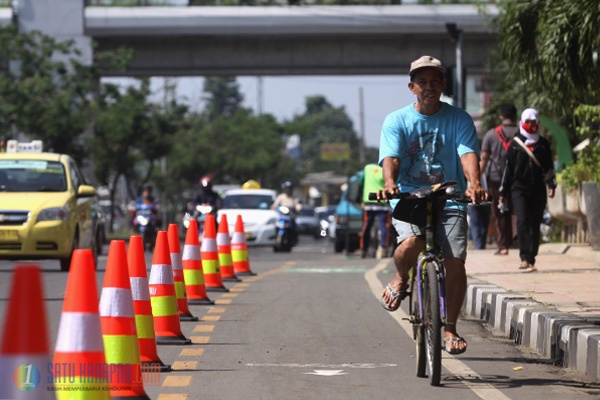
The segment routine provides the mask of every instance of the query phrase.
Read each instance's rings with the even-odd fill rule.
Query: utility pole
[[[263,78],[262,76],[258,76],[257,87],[257,113],[258,115],[262,115],[263,111]]]
[[[451,38],[454,40],[455,44],[456,72],[456,76],[455,83],[456,81],[455,94],[456,106],[465,110],[464,90],[462,56],[463,36],[463,31],[457,28],[457,24],[453,23],[447,23],[446,26],[448,32]]]
[[[359,117],[360,121],[359,144],[359,159],[362,165],[365,163],[365,129],[364,106],[364,102],[363,89],[362,85],[359,89]]]

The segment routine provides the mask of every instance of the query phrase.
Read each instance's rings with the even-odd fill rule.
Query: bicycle
[[[406,193],[401,193],[393,197],[401,200],[393,211],[394,218],[420,226],[425,226],[425,249],[419,254],[416,267],[411,268],[409,272],[409,287],[400,295],[400,299],[409,298],[409,321],[413,327],[413,338],[416,343],[416,377],[429,377],[431,385],[439,387],[441,378],[441,363],[443,347],[442,340],[442,330],[446,323],[445,278],[444,259],[443,255],[437,248],[435,241],[434,229],[437,215],[443,208],[447,199],[467,203],[472,201],[466,196],[457,194],[455,189],[456,181],[449,181],[422,188]],[[369,193],[369,199],[376,200],[376,193]],[[412,295],[416,287],[416,296]]]

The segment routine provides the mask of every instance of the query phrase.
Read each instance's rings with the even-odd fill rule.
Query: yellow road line
[[[210,316],[206,315],[208,316],[203,316],[200,321],[215,322],[220,320],[221,316]]]
[[[213,307],[208,309],[207,313],[222,313],[226,311],[226,308],[224,307]]]
[[[213,302],[217,305],[226,305],[231,304],[232,300],[226,299],[218,299]]]
[[[193,332],[212,332],[214,329],[214,325],[196,325],[194,328]]]
[[[225,293],[220,297],[225,298],[234,298],[238,296],[238,294],[236,293]]]
[[[198,362],[196,361],[176,361],[172,363],[172,369],[176,371],[195,370],[197,367]]]
[[[187,399],[188,395],[186,394],[160,394],[157,400],[183,400]]]
[[[203,354],[204,350],[203,348],[185,348],[180,352],[179,356],[183,356],[196,357],[200,356]]]
[[[190,336],[190,338],[193,344],[205,344],[209,343],[210,337],[208,336]]]
[[[165,387],[180,387],[189,386],[191,382],[191,376],[187,375],[178,376],[172,375],[171,376],[167,376],[164,381],[162,386]]]
[[[238,288],[245,287],[243,288],[250,286],[250,284],[248,283],[239,283],[235,285],[234,288]]]
[[[244,292],[245,289],[241,288],[236,288],[234,287],[230,289],[229,288],[230,292],[235,292],[237,293]]]

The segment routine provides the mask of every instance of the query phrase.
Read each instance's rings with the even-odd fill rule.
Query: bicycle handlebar
[[[387,194],[388,199],[409,199],[422,200],[424,201],[428,198],[444,198],[448,200],[451,200],[464,203],[470,203],[472,202],[471,198],[464,195],[464,194],[459,195],[453,194],[455,195],[439,194],[432,196],[419,197],[409,193],[398,193],[393,195]],[[377,192],[370,192],[367,198],[371,201],[377,201]],[[479,204],[485,204],[489,202],[486,201]]]

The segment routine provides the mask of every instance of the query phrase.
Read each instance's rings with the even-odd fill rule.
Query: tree
[[[266,185],[279,168],[281,155],[281,128],[272,115],[267,114],[255,117],[248,109],[240,108],[230,117],[217,117],[208,124],[199,116],[191,116],[187,128],[178,132],[172,152],[169,157],[169,165],[173,174],[181,177],[190,184],[195,185],[201,176],[208,173],[214,174],[220,183],[240,183],[250,179],[256,179]]]
[[[119,85],[103,83],[96,112],[97,116],[93,141],[96,160],[96,175],[99,181],[106,185],[122,176],[140,185],[161,177],[153,171],[160,160],[168,155],[172,148],[173,137],[185,121],[187,107],[179,104],[172,100],[164,106],[149,103],[150,89],[150,81],[146,78],[139,80],[139,87],[135,85],[129,86],[123,94]]]
[[[243,95],[240,93],[238,84],[235,77],[210,77],[205,77],[203,90],[206,94],[205,99],[207,103],[205,110],[206,115],[209,121],[211,121],[219,116],[226,117],[230,117],[234,115],[236,111],[240,108],[243,101]]]
[[[36,31],[28,33],[17,33],[15,26],[0,27],[0,59],[3,65],[4,73],[0,75],[0,132],[7,136],[23,133],[32,138],[43,140],[45,149],[59,153],[68,153],[80,163],[89,153],[86,143],[82,138],[82,134],[89,128],[93,120],[93,104],[95,103],[102,63],[118,70],[122,69],[132,56],[131,51],[122,48],[110,53],[102,52],[95,54],[94,64],[88,66],[78,62],[79,50],[75,48],[73,41],[58,42],[51,37]]]
[[[591,139],[591,145],[582,153],[581,161],[563,171],[573,185],[577,180],[596,176],[594,172],[600,170],[600,158],[598,154],[597,128],[600,100],[600,62],[599,58],[600,40],[600,3],[596,0],[583,0],[576,2],[565,2],[558,0],[534,0],[526,2],[504,0],[497,3],[500,13],[498,18],[499,34],[499,55],[504,61],[505,82],[524,97],[521,106],[534,106],[543,114],[550,115],[570,129],[571,141],[575,141],[575,132]]]
[[[500,59],[504,60],[505,76],[524,97],[524,106],[534,105],[545,114],[555,116],[567,124],[572,124],[574,120],[573,113],[579,104],[598,104],[600,100],[600,62],[599,57],[600,37],[597,33],[600,28],[600,5],[597,0],[583,0],[575,2],[566,2],[558,0],[534,0],[526,2],[505,0],[497,2],[500,11],[498,19]]]
[[[318,172],[331,170],[344,175],[350,175],[362,168],[358,159],[358,151],[359,141],[351,120],[343,107],[333,107],[324,96],[312,96],[305,99],[306,110],[304,114],[295,116],[292,120],[283,125],[286,132],[299,134],[301,139],[301,173]],[[342,163],[338,161],[327,161],[321,159],[321,145],[329,143],[348,143],[351,151],[350,160]]]
[[[57,42],[52,38],[36,31],[20,35],[13,26],[0,28],[0,58],[4,61],[6,72],[0,76],[0,126],[1,132],[10,132],[9,137],[18,132],[24,133],[30,137],[43,140],[45,149],[71,155],[80,162],[86,153],[82,141],[76,140],[88,126],[90,118],[89,105],[94,84],[90,79],[89,69],[70,57],[78,54],[72,42]],[[66,56],[66,61],[57,60],[56,55]]]

